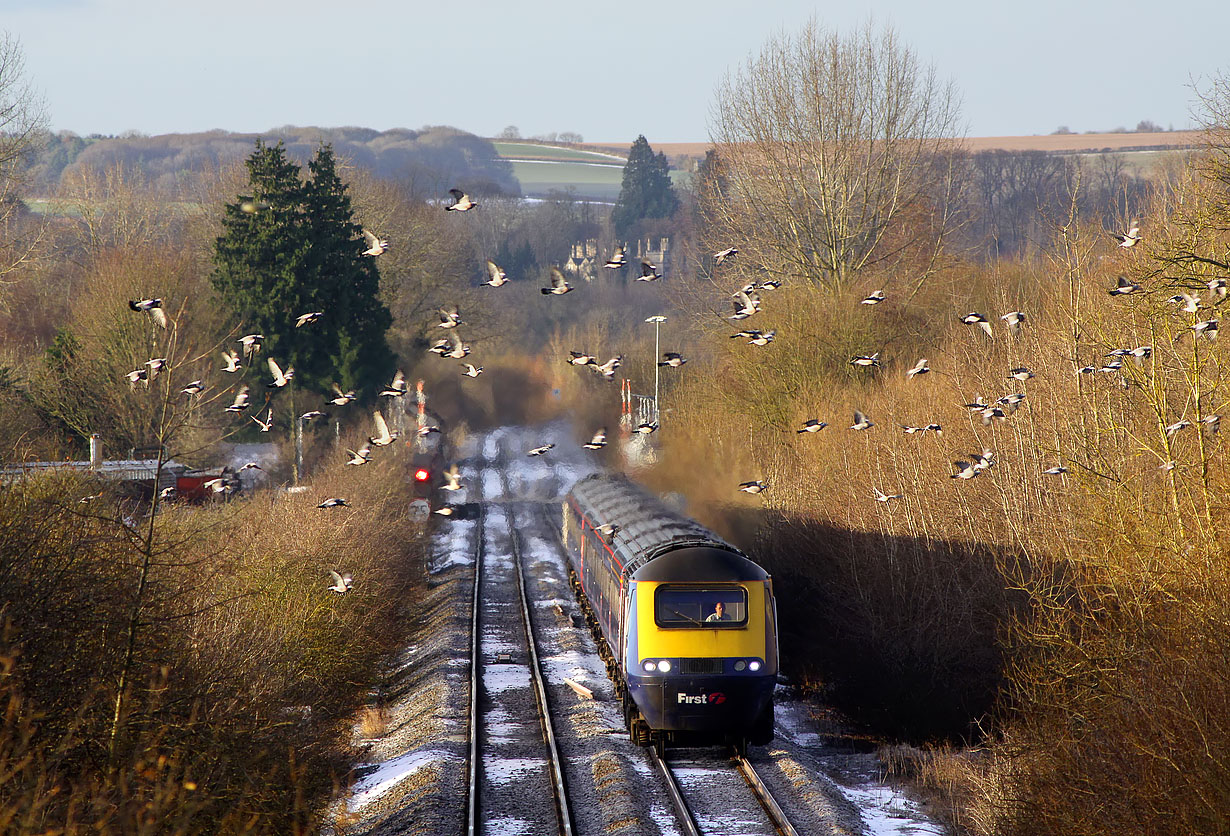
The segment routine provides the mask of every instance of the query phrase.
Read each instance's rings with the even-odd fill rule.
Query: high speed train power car
[[[564,501],[562,535],[569,557],[571,579],[595,631],[623,705],[628,730],[635,743],[659,747],[688,743],[730,743],[743,752],[748,744],[765,744],[773,738],[773,694],[778,666],[775,604],[770,577],[761,567],[703,526],[668,509],[663,503],[621,476],[597,473],[578,482]]]

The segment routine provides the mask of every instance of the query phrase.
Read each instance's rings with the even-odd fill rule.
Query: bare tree
[[[45,129],[45,115],[43,103],[25,77],[24,58],[19,41],[7,31],[0,35],[0,281],[33,255],[41,238],[42,224],[22,224],[24,209],[19,193],[26,180],[27,158]]]
[[[924,278],[952,222],[951,199],[957,186],[956,165],[959,102],[951,83],[942,82],[887,26],[876,31],[869,22],[846,38],[825,30],[813,19],[796,36],[778,35],[719,85],[712,113],[711,137],[716,145],[717,169],[701,187],[701,212],[714,245],[738,244],[745,260],[774,274],[837,290],[857,271],[871,265],[895,265],[910,257]]]

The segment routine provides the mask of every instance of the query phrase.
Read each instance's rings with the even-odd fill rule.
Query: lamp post
[[[658,405],[659,383],[659,374],[658,357],[660,356],[659,343],[659,331],[661,323],[667,320],[666,316],[656,315],[647,318],[644,322],[653,323],[655,327],[655,341],[654,364],[655,375],[654,384],[654,414],[653,419],[654,423],[659,423],[659,409]]]

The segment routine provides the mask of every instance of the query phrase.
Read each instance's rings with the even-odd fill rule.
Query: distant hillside
[[[232,133],[219,130],[192,134],[101,136],[82,137],[66,132],[48,136],[46,143],[32,163],[36,190],[46,195],[54,191],[65,171],[77,165],[104,168],[120,163],[142,171],[156,185],[172,188],[181,172],[205,170],[248,157],[258,137],[268,142],[284,141],[291,157],[304,163],[322,143],[331,143],[339,159],[373,172],[376,176],[408,183],[415,190],[436,195],[455,185],[476,193],[518,195],[522,192],[511,164],[501,158],[490,141],[452,127],[432,126],[420,130],[396,129],[385,131],[354,127],[330,128],[286,126],[259,133]]]

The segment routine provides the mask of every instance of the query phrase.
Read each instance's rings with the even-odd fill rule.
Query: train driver
[[[715,611],[706,617],[705,621],[708,622],[724,621],[729,620],[725,612],[725,606],[723,602],[719,601],[715,604]]]

